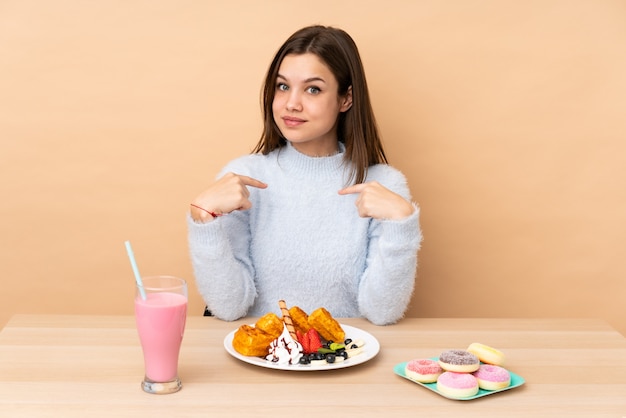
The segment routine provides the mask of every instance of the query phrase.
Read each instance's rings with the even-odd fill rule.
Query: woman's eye
[[[307,90],[310,94],[314,94],[315,95],[319,94],[321,91],[322,90],[317,87],[312,86],[307,89]]]
[[[277,90],[282,91],[286,91],[288,90],[288,86],[286,84],[282,83],[277,83],[277,87],[276,85]]]

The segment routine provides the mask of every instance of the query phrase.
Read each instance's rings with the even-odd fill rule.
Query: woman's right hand
[[[248,186],[264,189],[268,185],[258,180],[247,176],[235,174],[231,172],[226,174],[201,193],[192,201],[190,214],[194,221],[203,223],[208,222],[214,219],[210,212],[220,215],[229,213],[235,210],[248,210],[252,205],[248,198],[249,194]]]

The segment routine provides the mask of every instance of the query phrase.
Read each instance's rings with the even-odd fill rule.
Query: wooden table
[[[250,318],[230,323],[207,317],[189,317],[180,358],[180,374],[184,387],[179,393],[168,395],[152,395],[141,392],[140,383],[143,373],[143,362],[133,316],[83,316],[19,315],[12,318],[0,334],[0,417],[192,417],[361,417],[365,416],[398,417],[420,416],[537,417],[545,416],[626,417],[626,338],[602,321],[588,319],[405,319],[395,326],[377,327],[361,319],[345,319],[340,322],[371,332],[381,344],[380,354],[368,362],[349,368],[316,372],[296,372],[267,369],[242,362],[229,355],[223,347],[224,336],[242,324],[255,321]],[[436,356],[444,349],[463,348],[475,341],[499,348],[507,355],[509,369],[526,379],[526,383],[520,387],[469,401],[448,400],[393,373],[394,365],[414,358]]]

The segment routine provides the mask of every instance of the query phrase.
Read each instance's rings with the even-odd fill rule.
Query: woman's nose
[[[287,103],[287,110],[290,111],[301,111],[302,109],[302,104],[300,95],[296,92],[294,91],[293,90],[289,96]]]

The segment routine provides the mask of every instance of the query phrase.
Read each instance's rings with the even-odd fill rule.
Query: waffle
[[[292,306],[289,310],[290,315],[292,319],[294,327],[298,331],[302,334],[306,334],[311,327],[308,321],[308,314],[301,309],[297,306]]]
[[[243,325],[235,332],[232,343],[234,349],[239,353],[245,356],[264,356],[268,354],[270,345],[273,340],[279,337],[283,330],[283,322],[275,313],[269,313],[259,318],[254,327],[249,325]]]
[[[345,340],[345,333],[340,325],[325,308],[321,307],[311,313],[308,317],[308,322],[311,327],[315,328],[322,337],[327,341],[342,342]]]

